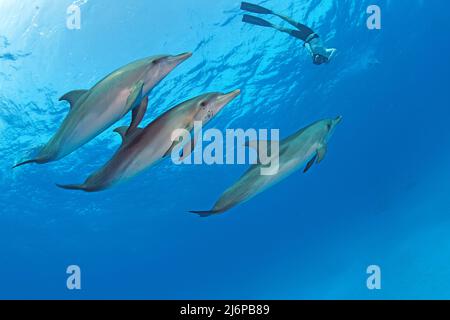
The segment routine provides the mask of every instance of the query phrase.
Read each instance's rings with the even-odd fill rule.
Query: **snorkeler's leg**
[[[297,30],[290,29],[275,25],[272,25],[273,29],[274,27],[275,29],[288,34],[292,36],[301,40],[305,41],[304,34],[301,32]]]
[[[298,33],[296,33],[296,37],[300,38],[301,40],[306,41],[311,35],[316,33],[313,30],[307,26],[296,21],[287,16],[282,15],[274,12],[273,14],[279,17],[293,26],[298,29]]]
[[[284,20],[296,28],[301,32],[304,34],[303,40],[305,40],[312,34],[314,34],[314,31],[310,28],[294,20],[289,17],[272,11],[272,10],[265,8],[261,6],[246,2],[242,2],[241,5],[241,9],[249,12],[261,14],[272,14],[277,16]]]
[[[273,24],[265,20],[258,17],[253,16],[245,14],[243,17],[243,22],[247,23],[264,27],[268,27],[273,28],[280,31],[288,34],[304,41],[303,36],[303,35],[300,31],[286,28],[276,25]]]

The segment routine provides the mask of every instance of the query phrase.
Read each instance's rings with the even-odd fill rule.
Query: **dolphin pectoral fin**
[[[193,140],[191,137],[188,142],[185,143],[182,150],[181,149],[180,157],[179,161],[182,161],[190,155],[191,155],[193,151],[194,151],[198,140],[198,134],[197,133]],[[163,157],[164,158],[170,156],[176,147],[181,143],[183,144],[183,141],[174,141],[172,145],[168,150]]]
[[[170,147],[164,155],[163,158],[171,156],[174,151],[180,156],[179,161],[183,161],[187,157],[195,150],[196,143],[197,143],[200,132],[194,133],[185,136],[181,136],[177,138],[179,139],[174,141]],[[192,125],[185,128],[186,131],[192,131]],[[194,135],[194,138],[191,136]]]
[[[148,99],[148,96],[144,98],[139,106],[133,109],[132,117],[132,121],[131,124],[126,133],[127,136],[129,134],[137,128],[142,121],[147,111],[149,98]]]
[[[192,154],[192,152],[194,149],[195,148],[194,143],[190,143],[192,144],[186,144],[183,149],[182,153],[179,160],[182,161]]]
[[[174,142],[172,145],[164,155],[163,158],[165,158],[171,155],[171,154],[173,150],[177,144],[179,142]]]
[[[126,110],[130,110],[135,108],[137,105],[141,103],[141,101],[143,93],[144,82],[142,81],[137,82],[132,88],[130,92],[130,94],[127,100],[126,106]]]
[[[322,162],[326,155],[327,151],[327,146],[325,143],[323,146],[318,149],[316,154],[308,163],[306,167],[303,172],[306,173],[308,172],[315,163],[319,164]]]
[[[316,161],[318,157],[317,153],[308,163],[303,172],[303,173],[307,173],[309,171]]]
[[[324,159],[327,153],[327,146],[325,143],[322,147],[317,150],[317,163],[320,164]]]
[[[187,143],[184,147],[182,151],[182,153],[180,157],[180,161],[182,161],[192,154],[193,150],[194,151],[197,144],[198,138],[199,133],[197,133],[194,138],[195,139],[191,139],[190,143]]]
[[[182,161],[192,154],[192,153],[195,148],[195,142],[190,143],[192,144],[186,144],[186,145],[183,149],[182,154],[180,156],[180,161]]]
[[[58,100],[61,101],[67,101],[70,105],[72,109],[76,104],[88,91],[89,90],[75,90],[67,93]]]
[[[176,147],[181,143],[183,142],[178,141],[174,141],[171,146],[164,155],[163,158],[165,158],[169,156],[171,156],[171,155],[175,148]]]

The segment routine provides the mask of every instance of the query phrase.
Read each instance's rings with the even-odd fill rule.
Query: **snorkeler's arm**
[[[308,51],[312,57],[313,55],[314,57],[314,52],[313,52],[310,44],[309,43],[305,43],[304,46]]]
[[[333,48],[329,48],[331,49],[326,49],[326,51],[328,55],[328,61],[326,62],[330,62],[331,59],[333,59],[337,51],[337,49]]]

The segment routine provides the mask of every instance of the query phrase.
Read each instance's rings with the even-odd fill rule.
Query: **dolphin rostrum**
[[[181,130],[192,131],[196,122],[208,123],[211,119],[240,94],[240,89],[227,94],[211,93],[202,95],[187,101],[167,111],[143,129],[139,128],[128,134],[128,127],[122,127],[114,130],[122,136],[122,144],[120,148],[110,161],[102,168],[91,176],[82,185],[57,185],[61,188],[71,190],[80,190],[88,192],[102,191],[116,184],[130,179],[159,161],[171,155],[174,150],[178,150],[182,141],[174,141],[174,132]],[[191,141],[188,148],[180,148],[184,151],[181,157],[187,157],[195,146],[191,146]]]
[[[328,142],[332,135],[336,127],[341,122],[342,116],[334,119],[321,120],[301,130],[295,134],[281,142],[279,148],[279,155],[271,155],[271,157],[278,156],[279,166],[277,172],[271,175],[261,175],[261,169],[262,165],[261,162],[252,166],[236,183],[225,192],[210,211],[190,211],[204,217],[223,213],[236,206],[251,199],[287,177],[300,168],[306,165],[304,172],[305,173],[316,163],[321,163],[326,154]],[[252,148],[258,149],[258,142],[252,141],[246,145]],[[261,149],[261,140],[259,146]]]
[[[106,77],[89,90],[75,90],[64,95],[60,100],[69,102],[71,108],[66,118],[60,128],[47,144],[43,146],[35,157],[17,164],[16,167],[31,163],[41,164],[56,161],[68,155],[93,139],[126,115],[129,111],[133,110],[133,116],[132,123],[129,129],[130,132],[136,128],[142,120],[146,112],[148,101],[147,97],[155,86],[180,64],[192,56],[191,52],[175,56],[163,55],[146,58],[133,62],[115,71]]]

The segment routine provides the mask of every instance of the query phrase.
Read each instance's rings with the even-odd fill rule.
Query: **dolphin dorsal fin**
[[[113,131],[119,134],[121,136],[122,140],[125,140],[126,138],[126,134],[129,128],[129,127],[124,126],[122,127],[117,128]]]
[[[70,103],[71,108],[73,108],[76,104],[88,91],[89,90],[75,90],[70,92],[69,92],[62,96],[59,101],[66,101]]]
[[[117,133],[121,136],[122,140],[122,145],[129,141],[131,139],[132,139],[144,129],[140,128],[135,128],[132,132],[127,134],[129,127],[125,126],[114,129],[116,130],[113,131]]]

